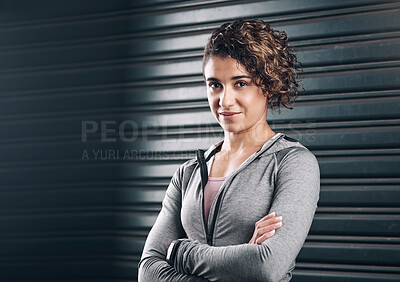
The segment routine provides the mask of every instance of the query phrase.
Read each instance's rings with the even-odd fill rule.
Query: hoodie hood
[[[247,159],[248,161],[251,157],[253,159],[262,157],[282,150],[291,147],[304,147],[301,143],[294,139],[287,136],[283,133],[276,133],[273,137],[266,141],[262,147],[256,152]],[[208,180],[209,171],[211,167],[211,163],[208,163],[209,161],[221,148],[224,140],[223,139],[213,144],[206,150],[198,149],[197,152],[196,159],[200,166],[200,170],[202,186],[204,188]]]
[[[266,141],[260,149],[255,153],[257,156],[261,155],[268,150],[268,154],[276,152],[282,150],[286,148],[300,145],[300,143],[296,140],[287,136],[283,133],[276,133],[273,137]],[[224,140],[223,139],[211,145],[207,150],[203,150],[199,149],[197,153],[204,156],[197,156],[207,161],[216,153],[220,150]]]

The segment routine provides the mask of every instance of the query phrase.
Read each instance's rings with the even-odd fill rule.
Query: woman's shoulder
[[[276,157],[279,164],[284,163],[293,163],[293,165],[318,164],[316,156],[305,146],[299,141],[295,139],[285,135],[281,140],[282,149],[275,152]]]
[[[193,157],[187,160],[179,166],[183,170],[194,167],[198,164],[198,162],[196,158],[197,157]]]
[[[196,158],[193,158],[189,159],[180,165],[179,166],[176,173],[177,173],[180,179],[182,179],[186,177],[189,177],[190,179],[190,174],[192,174],[197,164],[197,162]]]

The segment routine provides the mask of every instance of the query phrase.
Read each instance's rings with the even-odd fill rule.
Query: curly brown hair
[[[287,108],[292,109],[291,105],[293,104],[299,93],[298,72],[300,72],[301,65],[297,61],[297,57],[292,53],[288,44],[287,34],[285,32],[272,29],[269,24],[261,20],[257,19],[249,20],[242,19],[226,23],[214,30],[205,47],[203,59],[203,71],[209,59],[213,56],[217,56],[223,58],[230,57],[242,64],[253,78],[256,85],[262,88],[264,95],[267,95],[268,103],[272,109],[279,108],[281,104]]]

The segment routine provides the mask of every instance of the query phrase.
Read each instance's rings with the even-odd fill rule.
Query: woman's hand
[[[275,234],[275,230],[281,228],[282,226],[282,216],[276,217],[276,215],[274,211],[273,213],[269,214],[261,219],[255,223],[255,230],[251,239],[248,244],[260,244]]]

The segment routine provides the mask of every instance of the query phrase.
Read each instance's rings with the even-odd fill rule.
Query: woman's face
[[[254,83],[250,75],[242,65],[236,60],[229,57],[225,58],[214,56],[209,59],[204,69],[204,74],[207,87],[207,93],[210,109],[218,122],[224,130],[228,132],[237,133],[250,130],[255,129],[257,125],[265,125],[267,110],[267,99],[262,93],[262,89]]]

